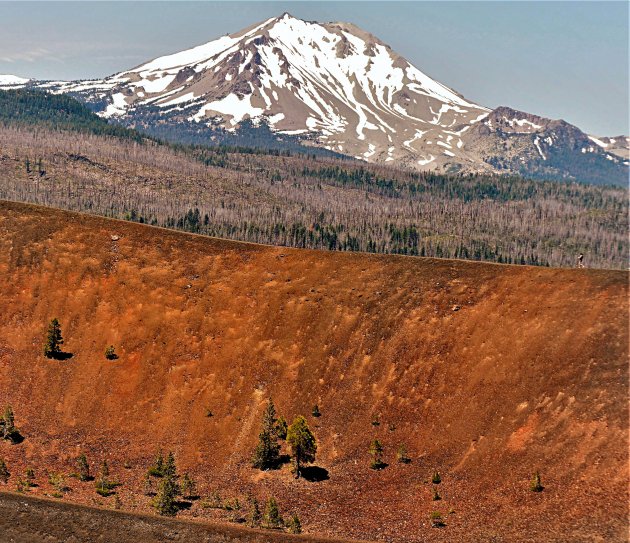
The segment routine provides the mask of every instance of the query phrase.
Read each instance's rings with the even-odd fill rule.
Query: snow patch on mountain
[[[0,88],[17,88],[22,87],[28,83],[31,79],[24,78],[17,76],[9,74],[0,74]]]

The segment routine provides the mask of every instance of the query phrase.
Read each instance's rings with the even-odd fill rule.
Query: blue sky
[[[135,66],[153,57],[191,47],[287,11],[300,18],[321,21],[349,21],[376,35],[424,72],[478,103],[491,107],[505,105],[553,118],[562,118],[593,134],[610,136],[629,133],[628,64],[628,28],[629,6],[627,2],[309,2],[172,2],[0,2],[0,72],[45,79],[73,79],[104,76]]]

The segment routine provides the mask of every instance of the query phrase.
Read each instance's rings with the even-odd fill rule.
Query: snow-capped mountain
[[[165,114],[176,112],[189,121],[233,128],[246,118],[259,122],[264,119],[273,130],[288,134],[310,134],[322,145],[332,150],[360,158],[373,160],[414,162],[420,166],[437,166],[454,156],[453,149],[460,145],[459,131],[487,115],[490,110],[472,103],[453,91],[425,75],[373,36],[351,25],[338,23],[322,24],[307,22],[285,14],[239,32],[180,53],[158,58],[131,70],[102,80],[69,84],[50,83],[50,89],[77,92],[91,91],[95,98],[106,98],[105,116],[123,116],[149,106],[157,107]]]
[[[562,121],[530,120],[528,114],[501,107],[494,111],[474,103],[423,73],[374,36],[350,24],[307,22],[286,14],[182,52],[157,58],[130,70],[99,80],[72,82],[23,82],[28,86],[73,94],[90,104],[100,115],[149,130],[157,125],[192,126],[197,131],[223,129],[236,132],[245,119],[257,125],[263,122],[278,134],[298,135],[309,143],[364,160],[389,163],[420,169],[455,171],[527,171],[531,161],[541,172],[554,173],[557,166],[539,167],[538,162],[548,160],[544,149],[557,143],[555,151],[561,148],[554,131]],[[601,145],[593,140],[587,147],[590,157],[627,168],[627,160],[606,148],[612,144],[600,139]],[[581,153],[583,141],[572,152]]]

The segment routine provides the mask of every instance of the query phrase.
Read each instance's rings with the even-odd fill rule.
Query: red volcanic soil
[[[628,499],[628,273],[617,271],[537,268],[445,260],[297,250],[224,241],[130,223],[3,201],[0,206],[0,408],[10,402],[25,440],[19,444],[0,443],[0,453],[12,473],[9,489],[29,465],[37,473],[32,495],[51,494],[46,471],[72,473],[77,454],[86,452],[93,472],[107,458],[123,510],[150,513],[149,498],[143,494],[144,475],[157,449],[174,450],[179,469],[195,476],[203,498],[217,489],[224,498],[277,497],[282,513],[299,512],[305,533],[380,541],[627,541]],[[305,414],[318,440],[317,473],[328,475],[322,480],[294,480],[288,466],[264,473],[249,467],[265,402],[270,396],[286,419]],[[61,323],[69,360],[48,360],[41,354],[47,323],[55,316]],[[62,500],[113,507],[115,497],[98,497],[92,484],[66,478],[71,489]],[[370,470],[368,446],[375,437],[385,445],[386,470]],[[201,499],[179,516],[227,521],[229,513],[201,507]],[[529,480],[538,469],[545,489],[538,494],[529,490]],[[412,461],[407,465],[396,462],[396,449],[404,442]],[[433,501],[432,472],[441,473],[440,501]],[[445,528],[431,528],[429,517],[434,510],[443,513]],[[120,358],[106,361],[103,352],[112,343]],[[312,405],[318,403],[322,416],[311,417]]]

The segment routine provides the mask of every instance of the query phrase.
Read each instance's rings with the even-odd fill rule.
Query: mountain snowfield
[[[33,86],[55,92],[71,93],[89,103],[103,116],[124,121],[149,112],[173,123],[185,123],[236,131],[242,121],[249,119],[256,125],[264,122],[276,133],[300,136],[312,144],[367,161],[390,163],[423,170],[458,171],[516,171],[533,161],[547,162],[550,149],[561,140],[553,131],[553,122],[503,107],[499,118],[489,109],[474,103],[423,73],[372,35],[348,23],[319,23],[300,20],[286,13],[241,31],[179,53],[160,57],[130,70],[99,80],[72,82],[31,82],[0,78],[0,87]],[[570,139],[575,152],[593,155],[622,167],[627,166],[628,138],[589,138],[585,135]],[[520,153],[517,162],[503,160],[503,154],[516,148]],[[508,139],[517,139],[518,145],[504,145]]]
[[[22,87],[27,84],[31,80],[14,75],[4,74],[0,74],[0,88],[6,89],[9,88],[17,88]]]

